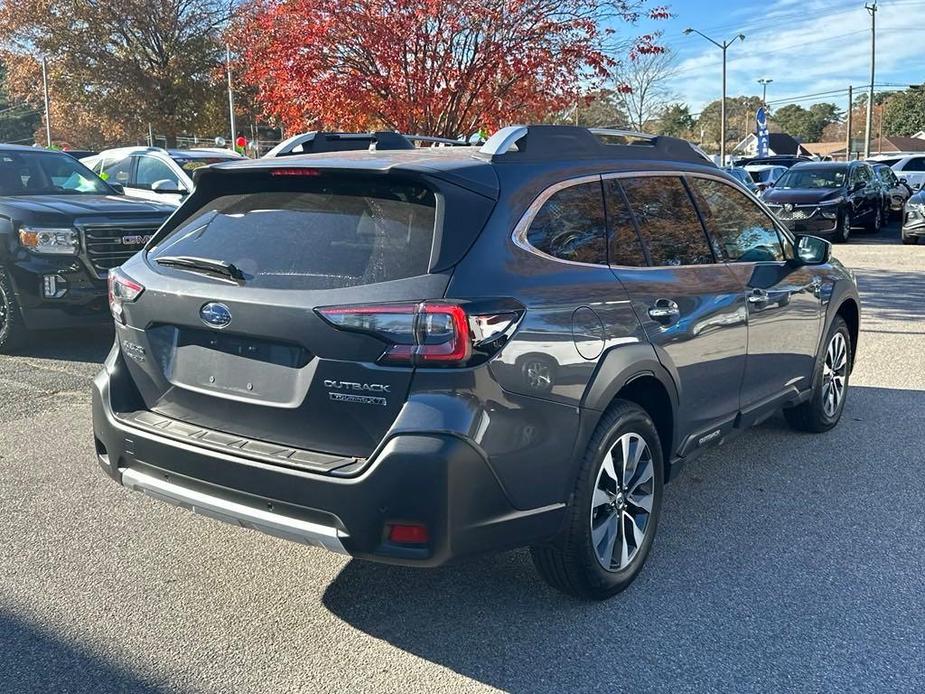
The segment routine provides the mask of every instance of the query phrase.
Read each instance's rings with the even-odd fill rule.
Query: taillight
[[[340,329],[370,334],[388,344],[379,360],[383,364],[431,366],[460,366],[479,361],[497,351],[506,341],[522,314],[522,309],[502,312],[470,312],[465,305],[435,301],[426,301],[420,303],[338,306],[315,309],[317,313],[330,324]]]
[[[143,286],[117,269],[110,269],[108,277],[108,299],[111,312],[115,320],[124,324],[123,304],[133,302],[145,291]]]

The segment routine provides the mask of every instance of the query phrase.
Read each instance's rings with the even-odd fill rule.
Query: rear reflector
[[[429,541],[429,534],[427,526],[423,524],[394,524],[389,526],[389,532],[388,536],[390,541],[399,544],[427,544]]]

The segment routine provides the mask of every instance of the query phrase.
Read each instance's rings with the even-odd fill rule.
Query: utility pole
[[[853,87],[849,85],[848,90],[848,104],[846,128],[846,161],[851,161],[851,150],[852,134],[853,120],[852,116],[853,104]]]
[[[47,58],[43,56],[42,61],[42,76],[44,95],[45,118],[47,147],[51,148],[52,142],[51,129],[50,110],[49,106],[50,104],[48,84],[47,73]]]
[[[154,148],[154,143],[153,126],[149,121],[148,128],[148,146]]]
[[[231,136],[230,141],[232,149],[235,147],[236,129],[234,107],[234,102],[232,76],[231,68],[230,45],[226,43],[226,61],[227,83]]]
[[[866,117],[864,156],[866,160],[870,155],[870,145],[872,129],[875,71],[875,41],[876,37],[875,20],[877,9],[877,5],[875,1],[872,5],[865,5],[865,8],[869,13],[871,17],[871,64],[870,79]]]
[[[726,128],[726,58],[727,50],[736,40],[745,41],[745,35],[740,33],[730,40],[721,43],[716,41],[698,30],[688,27],[683,32],[686,36],[694,32],[709,41],[722,50],[723,61],[722,62],[722,90],[721,113],[720,156],[720,166],[725,166]]]

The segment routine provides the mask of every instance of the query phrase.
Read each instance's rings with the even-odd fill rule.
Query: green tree
[[[804,142],[813,142],[821,140],[826,126],[842,121],[842,113],[836,105],[829,103],[813,104],[808,110],[797,104],[788,104],[778,109],[772,113],[772,119],[783,131]]]
[[[7,88],[7,71],[5,66],[0,62],[0,143],[32,144],[33,136],[39,125],[41,117],[38,111],[30,104],[24,102],[16,103],[10,99]]]
[[[658,134],[679,137],[689,137],[694,126],[695,121],[687,104],[676,103],[667,105],[661,112],[658,117],[658,124],[656,131]]]
[[[226,0],[120,0],[116,2],[84,2],[77,0],[22,0],[0,4],[0,34],[6,60],[16,78],[8,82],[13,97],[41,104],[41,82],[37,78],[37,55],[47,56],[52,97],[52,122],[55,138],[79,145],[103,145],[114,139],[143,139],[149,123],[173,145],[177,135],[195,128],[212,129],[210,101],[222,101],[221,68],[224,54],[221,32],[230,8]]]
[[[885,103],[883,117],[883,130],[886,135],[909,136],[925,129],[925,88],[914,88],[892,95]]]
[[[733,147],[755,130],[755,113],[761,104],[761,96],[726,97],[726,139],[727,151],[731,152]],[[695,124],[695,129],[701,129],[703,133],[703,144],[715,151],[719,150],[720,131],[721,100],[717,99],[705,106]]]

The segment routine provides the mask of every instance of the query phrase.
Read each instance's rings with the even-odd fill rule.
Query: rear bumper
[[[556,534],[564,517],[564,504],[519,511],[512,504],[479,448],[459,435],[443,433],[401,433],[388,440],[360,476],[349,478],[313,473],[266,463],[162,436],[127,424],[113,410],[113,401],[120,403],[120,394],[113,395],[109,388],[125,368],[118,356],[111,356],[93,386],[94,433],[100,466],[114,481],[152,496],[225,521],[364,559],[407,565],[436,566],[463,555],[514,548],[545,540]],[[388,539],[388,526],[393,523],[425,524],[430,540],[422,545],[395,544]]]

